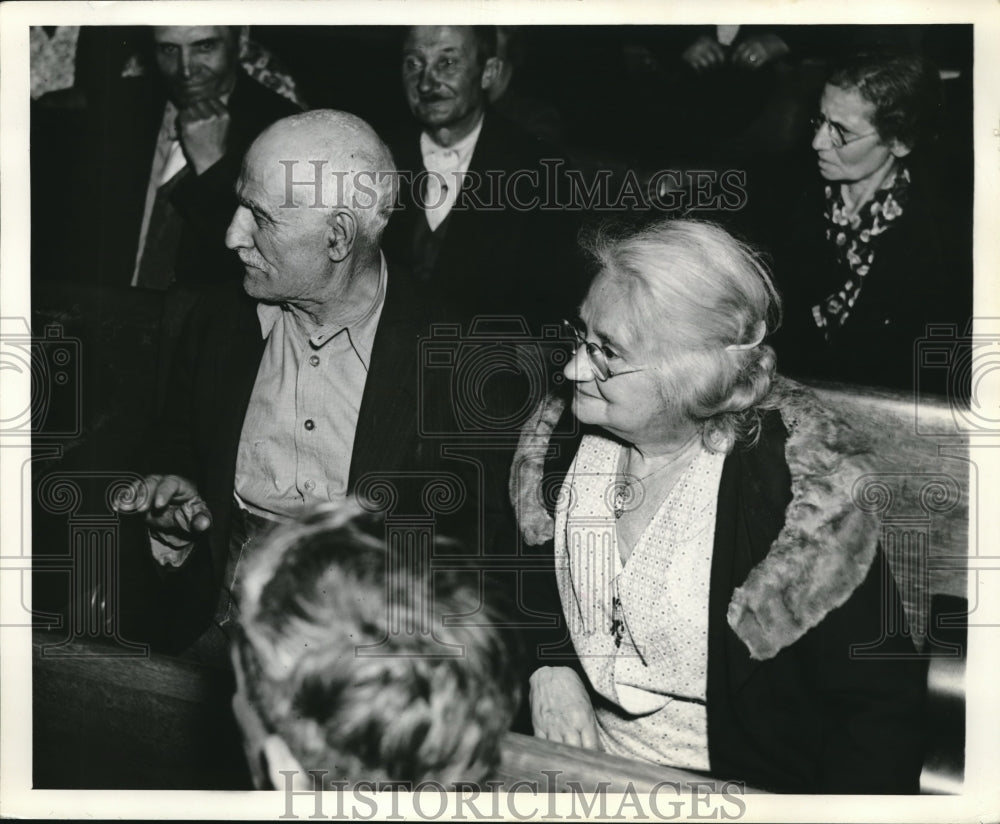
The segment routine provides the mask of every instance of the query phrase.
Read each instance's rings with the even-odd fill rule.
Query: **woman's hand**
[[[590,749],[600,749],[595,716],[586,686],[575,671],[568,667],[542,667],[531,675],[529,700],[535,736],[541,738]]]

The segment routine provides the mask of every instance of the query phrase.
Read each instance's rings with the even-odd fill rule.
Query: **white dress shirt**
[[[455,203],[465,174],[468,170],[483,123],[482,116],[470,133],[450,147],[443,147],[434,142],[425,131],[420,135],[420,145],[424,166],[428,173],[425,201],[425,215],[432,231],[436,230],[449,214]]]

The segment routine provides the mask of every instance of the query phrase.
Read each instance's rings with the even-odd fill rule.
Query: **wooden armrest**
[[[581,792],[592,793],[601,788],[610,793],[621,793],[631,789],[639,793],[648,793],[658,786],[669,785],[684,793],[719,790],[728,782],[701,773],[634,760],[600,751],[589,750],[511,732],[505,735],[501,749],[502,759],[497,778],[504,782],[504,790],[516,790],[519,782],[540,792]],[[740,783],[743,792],[761,792]]]

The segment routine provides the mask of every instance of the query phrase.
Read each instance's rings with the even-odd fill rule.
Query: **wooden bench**
[[[928,661],[928,752],[921,778],[921,793],[960,793],[964,774],[965,723],[965,657],[968,616],[968,576],[971,553],[969,515],[977,491],[970,452],[969,423],[974,421],[969,411],[942,398],[923,396],[917,404],[912,394],[835,384],[812,383],[812,387],[826,404],[838,410],[871,438],[877,460],[876,472],[857,490],[855,496],[882,516],[882,544],[904,602],[910,626],[885,629],[909,634]]]
[[[76,642],[62,643],[57,632],[36,631],[33,640],[33,781],[35,789],[253,789],[229,707],[234,686],[228,673],[184,660],[156,655],[122,657],[116,647]],[[627,787],[644,794],[665,782],[680,792],[705,791],[707,776],[508,733],[502,744],[502,763],[496,778],[506,790],[538,788],[537,792],[594,792],[599,786],[607,793],[624,792]]]

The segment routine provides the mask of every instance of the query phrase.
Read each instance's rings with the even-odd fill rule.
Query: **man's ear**
[[[892,154],[897,158],[902,158],[908,155],[911,151],[912,147],[904,144],[897,140],[893,140],[893,141],[889,148]]]
[[[487,59],[484,65],[481,77],[481,88],[488,91],[498,79],[502,67],[500,59],[494,56]]]
[[[291,777],[291,789],[295,791],[311,791],[315,788],[321,789],[323,786],[315,787],[313,776],[304,771],[283,738],[273,734],[268,736],[264,742],[263,751],[266,761],[267,772],[273,788],[279,790],[285,790],[289,784],[289,774]]]
[[[332,213],[329,219],[329,227],[327,235],[328,255],[333,262],[341,262],[351,253],[356,241],[359,227],[356,216],[349,211],[341,209]]]

